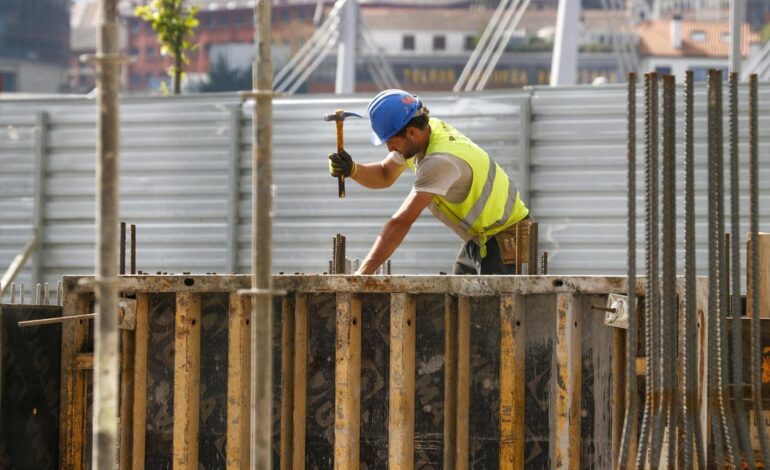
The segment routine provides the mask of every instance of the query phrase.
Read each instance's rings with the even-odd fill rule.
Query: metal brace
[[[136,324],[136,318],[137,302],[135,299],[123,298],[119,298],[118,302],[119,312],[119,328],[127,330],[135,330]]]
[[[627,329],[629,328],[628,305],[628,297],[625,295],[610,293],[607,300],[607,307],[605,311],[605,325],[620,328]]]

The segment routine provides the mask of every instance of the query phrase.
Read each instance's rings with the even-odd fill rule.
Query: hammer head
[[[324,121],[344,121],[347,117],[352,116],[359,117],[357,118],[362,118],[362,116],[356,113],[352,112],[346,112],[342,110],[338,110],[334,113],[329,114],[324,117]]]

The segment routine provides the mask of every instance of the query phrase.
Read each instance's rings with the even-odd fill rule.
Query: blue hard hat
[[[371,139],[372,145],[379,145],[385,142],[396,134],[416,115],[422,104],[418,97],[402,90],[396,89],[390,89],[381,92],[371,100],[368,106],[368,112],[373,132]]]

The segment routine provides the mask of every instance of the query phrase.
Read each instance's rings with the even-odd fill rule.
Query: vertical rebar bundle
[[[668,445],[663,456],[665,460],[659,464],[663,468],[671,467],[674,455],[675,431],[677,425],[674,406],[675,393],[674,374],[676,360],[675,351],[677,307],[676,284],[676,228],[675,139],[676,134],[675,113],[675,82],[673,76],[668,75],[663,77],[663,115],[662,138],[662,217],[661,221],[662,235],[662,275],[660,328],[661,344],[660,353],[661,387],[660,420],[664,430],[668,431]],[[659,461],[654,459],[653,464],[657,465]]]
[[[657,83],[658,77],[656,73],[647,73],[645,77],[645,189],[646,211],[646,231],[645,235],[647,272],[646,281],[645,312],[644,322],[645,328],[645,350],[647,357],[645,365],[645,405],[640,434],[637,458],[637,468],[644,468],[648,450],[652,452],[652,462],[655,461],[655,446],[649,444],[659,442],[660,426],[656,424],[658,415],[658,398],[657,400],[659,370],[654,370],[658,355],[659,341],[655,341],[653,331],[658,323],[656,313],[659,309],[658,283],[658,169],[657,160],[658,156],[657,123]]]
[[[637,468],[705,468],[709,467],[758,468],[749,434],[744,388],[740,253],[740,192],[738,134],[738,75],[730,74],[730,234],[724,233],[725,203],[722,91],[723,86],[721,70],[710,70],[708,80],[708,186],[708,296],[705,350],[708,372],[708,384],[699,384],[699,346],[700,314],[696,308],[695,227],[694,85],[692,72],[687,72],[685,81],[684,168],[684,284],[681,312],[677,288],[676,201],[676,86],[673,76],[663,76],[662,125],[658,125],[658,76],[654,73],[645,74],[645,235],[646,279],[644,306],[645,391],[641,427],[636,441],[636,376],[628,370],[626,377],[626,415],[615,469],[629,468],[634,457]],[[748,280],[752,321],[750,325],[752,406],[756,416],[762,417],[760,332],[758,290],[755,284],[758,275],[757,230],[758,182],[756,77],[751,77],[749,91],[749,153],[750,239]],[[639,321],[634,311],[636,234],[635,77],[629,74],[628,101],[628,290],[629,327],[627,341],[627,363],[634,365],[638,347],[637,330]],[[759,417],[757,427],[765,462],[769,456],[766,430]],[[700,414],[699,386],[705,386],[706,409]],[[703,417],[710,421],[710,430],[703,429]]]
[[[697,359],[697,317],[695,292],[696,288],[694,190],[694,135],[693,98],[693,71],[687,71],[685,82],[685,209],[685,258],[684,316],[682,332],[680,356],[682,362],[680,382],[681,395],[683,399],[683,446],[680,451],[685,468],[695,468],[695,461],[698,468],[705,468],[705,457],[700,426],[700,418],[697,412],[698,380]],[[693,461],[693,450],[697,454]]]
[[[727,452],[727,457],[735,468],[739,467],[740,451],[736,452],[737,441],[731,408],[727,402],[727,381],[723,374],[727,361],[726,310],[727,304],[725,296],[726,272],[722,241],[724,234],[723,216],[724,212],[722,110],[722,74],[720,70],[710,70],[708,83],[709,175],[709,303],[708,309],[709,321],[709,369],[714,371],[714,376],[709,376],[716,407],[710,407],[712,413],[718,413],[713,422],[721,424],[721,431],[712,426],[716,461],[719,466],[724,460],[722,445]]]
[[[756,465],[751,446],[745,408],[743,401],[743,356],[741,296],[740,283],[740,239],[739,188],[738,122],[738,73],[732,72],[729,77],[730,151],[730,181],[731,233],[729,251],[729,269],[723,269],[730,277],[731,283],[731,306],[730,311],[732,315],[732,345],[731,352],[733,400],[735,405],[736,427],[741,451],[740,453],[746,460],[750,469],[754,469]]]
[[[627,285],[629,326],[626,337],[627,363],[635,363],[637,355],[637,321],[635,308],[636,304],[636,73],[629,73],[627,84],[627,155],[628,215],[627,228],[628,246],[627,255],[628,271]],[[632,455],[631,442],[635,437],[637,422],[637,392],[636,367],[626,367],[625,415],[620,453],[615,468],[619,470],[628,468],[630,457]]]

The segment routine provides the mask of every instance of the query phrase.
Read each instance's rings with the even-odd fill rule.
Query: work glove
[[[329,171],[332,177],[337,177],[341,176],[346,177],[350,177],[354,175],[356,170],[356,165],[349,154],[344,149],[337,153],[333,153],[329,154]]]

